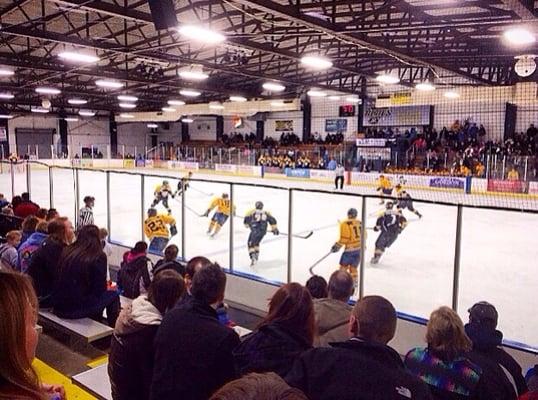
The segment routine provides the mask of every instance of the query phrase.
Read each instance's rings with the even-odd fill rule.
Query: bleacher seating
[[[39,313],[39,320],[44,325],[53,326],[59,330],[69,335],[72,335],[86,343],[90,343],[110,336],[113,332],[112,328],[89,318],[75,319],[68,320],[60,318],[51,312],[49,311],[41,310]]]

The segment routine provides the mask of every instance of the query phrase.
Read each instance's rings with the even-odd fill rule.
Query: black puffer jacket
[[[138,297],[141,293],[145,293],[150,286],[151,280],[148,269],[148,263],[152,263],[143,253],[139,254],[130,252],[124,253],[124,255],[118,276],[118,286],[122,291],[122,295],[128,298],[134,299]]]

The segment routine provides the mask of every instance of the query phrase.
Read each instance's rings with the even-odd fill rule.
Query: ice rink
[[[193,178],[215,182],[193,181],[186,195],[185,257],[204,255],[228,268],[230,264],[230,222],[226,224],[217,237],[211,239],[205,234],[210,219],[197,216],[205,211],[213,196],[231,192],[229,182],[235,182],[233,196],[238,216],[234,219],[233,240],[233,269],[272,281],[285,282],[287,277],[288,237],[268,234],[262,242],[259,264],[251,268],[246,243],[248,232],[240,219],[259,199],[277,219],[281,231],[288,232],[288,187],[325,191],[315,193],[302,190],[293,191],[292,224],[294,233],[315,232],[309,239],[292,238],[291,280],[305,283],[309,276],[308,267],[328,252],[338,236],[338,221],[344,219],[349,208],[354,207],[361,213],[362,199],[352,194],[374,194],[373,187],[347,187],[343,193],[333,193],[331,184],[269,179],[232,177],[195,173]],[[500,329],[504,331],[505,338],[538,347],[538,320],[536,314],[538,283],[538,214],[464,207],[462,222],[461,269],[458,310],[463,319],[467,320],[467,309],[477,301],[486,300],[496,305],[500,314]],[[457,207],[434,204],[425,204],[415,201],[415,207],[425,216],[420,220],[412,213],[405,211],[410,224],[376,266],[370,265],[377,233],[368,229],[364,280],[365,294],[381,294],[391,300],[399,311],[418,317],[427,317],[432,310],[441,305],[451,305],[452,297]],[[110,172],[111,240],[129,246],[142,239],[141,216],[152,202],[154,187],[163,180],[159,177],[145,176],[143,186],[141,176]],[[81,200],[86,194],[96,196],[95,217],[98,225],[107,227],[106,192],[106,174],[102,172],[79,170],[79,192]],[[74,171],[67,169],[53,168],[54,207],[73,220],[75,215]],[[495,204],[495,197],[416,191],[410,190],[412,197],[439,200],[464,201],[470,204]],[[47,170],[34,170],[31,175],[32,199],[45,207],[49,207],[49,182]],[[315,270],[326,278],[337,268],[340,253],[328,257]],[[367,227],[374,226],[376,210],[380,210],[379,199],[368,199],[366,206],[369,217]],[[175,186],[183,173],[166,170],[138,171],[134,172],[174,177],[170,181]],[[0,174],[0,193],[12,194],[9,174]],[[18,194],[26,189],[26,174],[16,174],[15,190]],[[171,199],[170,204],[180,227],[181,201]],[[171,240],[181,248],[181,231]],[[259,187],[255,184],[276,186],[280,188]],[[529,199],[521,201],[529,208]],[[538,208],[535,200],[530,207]],[[141,206],[142,186],[144,202]]]

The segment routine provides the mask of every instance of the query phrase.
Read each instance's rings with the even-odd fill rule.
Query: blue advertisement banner
[[[310,170],[308,169],[296,169],[286,168],[285,171],[287,177],[306,178],[310,178]]]
[[[347,130],[347,119],[326,119],[325,122],[325,131],[329,133],[330,132],[346,132]]]
[[[442,188],[446,188],[459,189],[464,190],[466,178],[448,177],[437,177],[430,179],[430,187]]]

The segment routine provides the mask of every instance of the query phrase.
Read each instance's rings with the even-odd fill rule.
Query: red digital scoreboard
[[[350,117],[355,116],[356,111],[356,107],[353,105],[343,105],[339,107],[339,116],[342,117]]]

